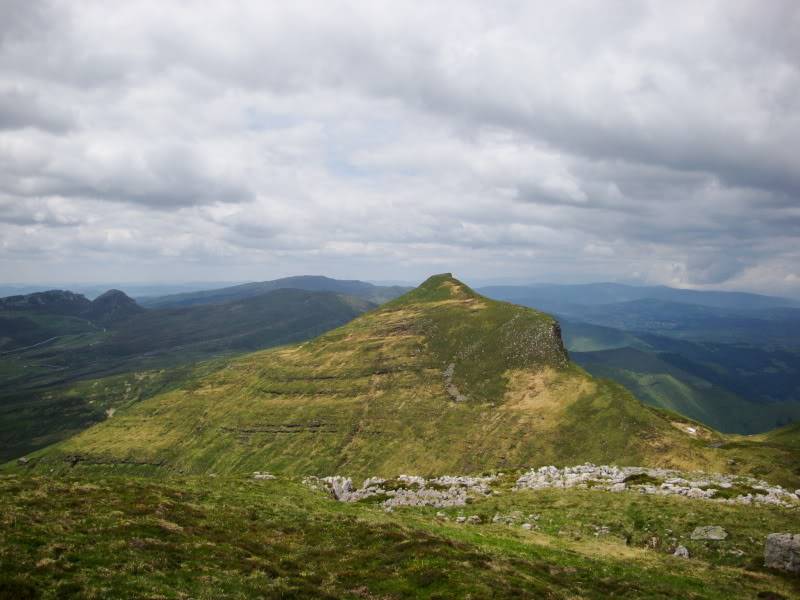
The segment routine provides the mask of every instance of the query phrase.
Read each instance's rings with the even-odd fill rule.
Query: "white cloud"
[[[255,279],[302,272],[380,279],[417,278],[442,267],[470,277],[549,279],[628,279],[696,286],[736,286],[800,294],[800,283],[786,277],[798,243],[800,187],[800,85],[800,10],[794,2],[558,3],[357,3],[47,2],[5,2],[0,37],[0,264],[8,280],[103,278],[122,265],[131,278]]]

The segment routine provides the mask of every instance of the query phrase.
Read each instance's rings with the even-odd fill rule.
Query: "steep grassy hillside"
[[[473,472],[489,468],[584,462],[652,465],[765,474],[780,482],[796,479],[790,464],[771,464],[768,457],[755,462],[729,460],[722,435],[694,424],[690,433],[687,420],[645,407],[617,384],[592,378],[568,361],[555,320],[545,314],[482,297],[448,275],[440,275],[394,301],[312,341],[290,347],[256,353],[232,361],[227,367],[175,390],[138,403],[101,424],[32,458],[42,466],[135,464],[147,469],[195,472],[236,472],[266,469],[299,474],[393,475],[406,471],[422,473]]]

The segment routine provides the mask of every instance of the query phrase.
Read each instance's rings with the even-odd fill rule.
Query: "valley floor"
[[[763,568],[763,545],[768,533],[795,530],[799,521],[798,508],[730,505],[686,498],[574,489],[511,490],[513,479],[463,506],[398,508],[388,513],[374,498],[352,503],[339,502],[295,478],[257,479],[242,476],[140,477],[120,470],[112,475],[77,469],[68,476],[0,475],[0,598],[336,598],[367,599],[424,598],[800,598],[800,579]],[[723,541],[691,540],[694,528],[708,525],[722,526],[730,535]],[[679,544],[689,549],[690,559],[674,557],[670,552]],[[476,517],[465,523],[456,522],[459,516]],[[534,524],[528,529],[521,526],[521,520]]]

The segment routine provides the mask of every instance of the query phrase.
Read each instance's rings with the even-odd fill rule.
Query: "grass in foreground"
[[[87,475],[83,477],[44,477],[10,476],[0,478],[0,598],[580,598],[800,598],[799,581],[762,569],[759,556],[766,533],[790,529],[797,521],[797,512],[764,508],[721,506],[705,502],[577,490],[509,492],[444,512],[482,515],[483,525],[463,525],[439,519],[434,508],[419,508],[386,513],[377,504],[341,504],[292,480],[255,481],[242,478],[205,477],[157,479]],[[693,526],[719,523],[731,532],[728,540],[718,543],[688,541]],[[536,513],[538,531],[525,531],[519,525],[489,524],[493,514]],[[667,554],[672,537],[688,546],[694,558],[682,561]],[[601,526],[609,531],[595,536]]]

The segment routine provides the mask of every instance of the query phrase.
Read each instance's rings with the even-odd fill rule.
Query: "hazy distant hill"
[[[207,304],[211,304],[243,299],[263,294],[270,291],[288,288],[312,291],[327,291],[357,297],[378,304],[388,301],[404,293],[408,288],[397,286],[378,286],[358,280],[338,280],[320,276],[294,276],[270,281],[249,283],[224,288],[156,297],[146,297],[138,299],[143,306],[151,308],[161,308]]]
[[[800,308],[800,301],[778,297],[741,292],[713,291],[706,291],[670,288],[665,286],[635,286],[612,283],[591,283],[566,285],[550,284],[543,284],[531,286],[485,286],[478,290],[487,296],[528,305],[534,305],[551,310],[556,306],[562,306],[570,304],[585,305],[611,304],[646,299],[720,308],[755,309],[791,306]]]
[[[82,295],[63,290],[50,290],[50,291],[0,298],[0,356],[16,351],[24,347],[44,344],[65,336],[96,332],[105,326],[121,322],[144,311],[134,300],[119,290],[110,290],[91,301]]]

